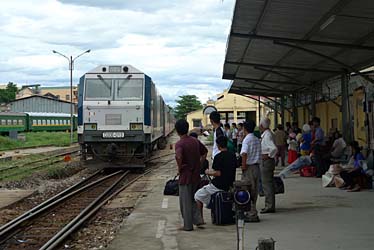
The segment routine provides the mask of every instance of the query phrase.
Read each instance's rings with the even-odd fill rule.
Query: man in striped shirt
[[[258,194],[258,185],[259,181],[260,173],[259,165],[261,161],[261,142],[253,133],[256,125],[254,121],[251,120],[243,124],[245,137],[242,144],[242,148],[240,154],[242,157],[242,163],[241,167],[242,171],[242,180],[250,183],[250,190],[249,190],[251,198],[251,208],[245,219],[246,222],[259,222],[258,211],[257,213],[256,205]]]

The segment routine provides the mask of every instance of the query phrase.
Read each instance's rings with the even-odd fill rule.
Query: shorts
[[[222,191],[221,189],[216,188],[213,184],[209,183],[209,184],[204,186],[198,190],[197,191],[194,197],[196,201],[200,201],[201,202],[207,206],[210,202],[211,196],[212,195],[217,192]]]

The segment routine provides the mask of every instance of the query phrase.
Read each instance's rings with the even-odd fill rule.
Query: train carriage
[[[1,112],[0,115],[0,133],[4,133],[12,131],[19,131],[17,132],[27,131],[27,114],[23,113],[9,112]]]
[[[27,112],[28,118],[28,130],[31,131],[65,131],[70,130],[71,126],[70,125],[70,114],[58,113],[45,113],[31,112]],[[73,114],[73,129],[75,130],[77,126],[77,116]]]
[[[91,155],[96,158],[113,161],[118,159],[122,163],[130,167],[143,167],[143,161],[148,158],[152,149],[156,144],[160,148],[166,147],[166,136],[171,132],[173,119],[172,115],[152,80],[148,75],[130,65],[102,65],[86,73],[80,80],[79,86],[78,115],[78,140],[82,147],[82,153]]]

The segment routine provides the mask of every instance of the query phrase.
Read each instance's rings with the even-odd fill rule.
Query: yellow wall
[[[201,120],[203,127],[206,127],[208,123],[207,117],[203,115],[203,110],[201,109],[196,111],[190,112],[187,116],[187,121],[189,124],[190,129],[194,128],[193,127],[193,121],[194,119]]]
[[[215,106],[218,112],[232,112],[234,116],[233,121],[237,123],[243,121],[238,119],[237,112],[256,111],[256,125],[258,122],[259,117],[258,106],[258,102],[244,96],[233,94],[229,94],[226,89],[224,92],[217,95],[218,99],[215,101],[209,100],[206,105]],[[192,130],[193,126],[193,119],[201,119],[203,126],[205,127],[210,125],[210,122],[207,116],[204,117],[202,109],[192,112],[187,115],[187,120]],[[261,103],[261,117],[263,117],[267,111]]]
[[[352,110],[354,115],[354,138],[359,142],[361,146],[367,145],[366,134],[366,130],[364,122],[365,122],[365,114],[363,110],[363,106],[364,94],[363,90],[359,89],[353,93],[353,101],[352,106],[353,106]]]

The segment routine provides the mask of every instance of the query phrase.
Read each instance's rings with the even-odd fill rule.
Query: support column
[[[261,117],[261,105],[260,98],[262,97],[258,96],[258,127],[260,125]]]
[[[283,95],[281,98],[281,123],[284,127],[285,125],[285,98]]]
[[[275,107],[274,110],[274,128],[276,128],[278,124],[278,103],[277,98],[275,98],[274,107]]]
[[[341,83],[342,103],[341,107],[342,119],[342,133],[344,140],[349,144],[352,140],[351,125],[349,107],[349,103],[348,82],[348,74],[342,74],[341,77]]]
[[[292,108],[293,112],[292,117],[292,122],[298,122],[298,111],[296,103],[297,103],[296,100],[297,97],[296,94],[293,94],[292,97]]]
[[[309,119],[310,121],[311,119],[311,118],[316,116],[316,105],[315,101],[316,99],[316,95],[313,91],[311,94],[311,113]]]

